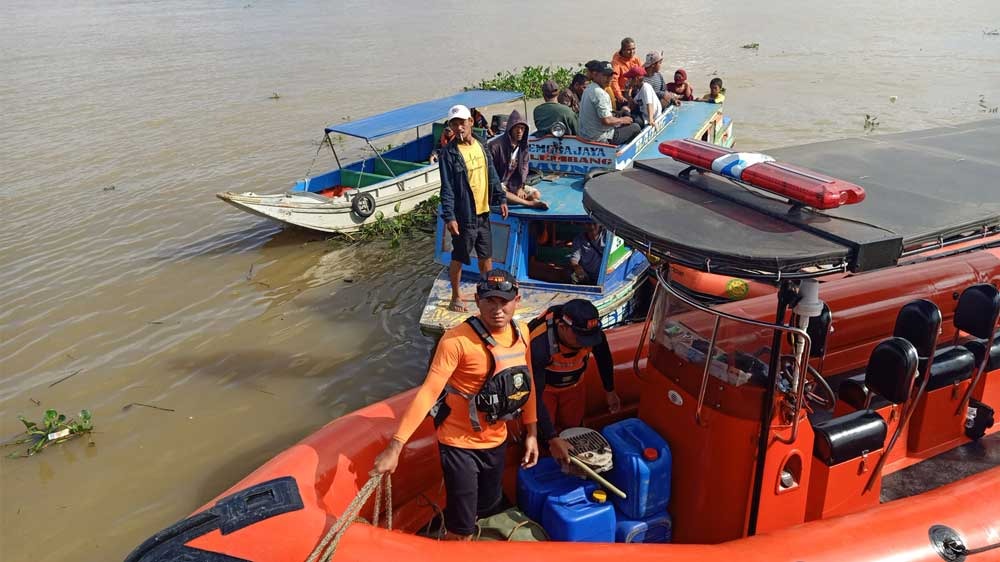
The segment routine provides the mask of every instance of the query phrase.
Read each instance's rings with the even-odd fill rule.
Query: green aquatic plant
[[[13,458],[32,456],[51,444],[60,443],[76,438],[93,430],[92,414],[86,409],[80,411],[79,420],[75,420],[53,409],[47,409],[40,423],[33,422],[21,415],[17,416],[25,427],[24,431],[2,446],[10,446],[29,445],[25,451],[12,453],[7,456]]]
[[[435,195],[417,205],[412,212],[388,218],[380,211],[376,212],[373,221],[362,225],[359,231],[352,238],[358,241],[368,241],[378,239],[388,239],[392,249],[401,247],[403,238],[413,235],[414,231],[432,231],[436,219],[440,198]],[[394,212],[398,213],[402,203],[395,203]]]
[[[583,71],[583,64],[572,67],[554,66],[526,66],[521,70],[516,72],[506,71],[499,72],[492,78],[482,80],[477,84],[465,90],[474,89],[512,91],[523,92],[527,98],[542,98],[541,85],[548,80],[553,80],[562,87],[567,87],[576,73]]]
[[[756,42],[752,43],[750,43],[742,45],[742,49],[758,50],[760,45]]]

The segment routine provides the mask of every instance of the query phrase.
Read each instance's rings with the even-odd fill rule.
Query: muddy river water
[[[6,0],[0,7],[0,429],[3,439],[19,432],[18,413],[37,420],[46,408],[94,412],[94,437],[48,448],[30,459],[0,459],[0,561],[120,560],[146,537],[185,515],[331,418],[415,385],[422,377],[431,341],[420,335],[416,320],[437,268],[429,239],[417,236],[395,251],[382,242],[360,246],[306,232],[286,230],[222,204],[213,194],[224,190],[280,191],[308,173],[335,165],[328,152],[315,156],[324,125],[455,92],[501,70],[536,64],[572,65],[594,58],[609,58],[624,35],[636,38],[640,55],[651,49],[666,50],[665,72],[683,66],[700,94],[714,74],[724,79],[739,148],[756,149],[843,137],[894,132],[996,117],[983,111],[1000,105],[1000,37],[987,33],[1000,27],[1000,4],[993,0],[804,2],[785,0],[634,2],[618,6],[590,0],[533,2],[374,1]],[[864,130],[866,114],[878,122],[873,134]]]

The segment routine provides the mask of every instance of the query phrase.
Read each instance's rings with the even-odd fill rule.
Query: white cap
[[[458,118],[459,119],[467,119],[471,118],[471,112],[466,106],[462,105],[455,105],[448,110],[447,121]]]

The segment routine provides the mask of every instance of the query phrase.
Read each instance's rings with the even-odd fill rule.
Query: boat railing
[[[789,445],[797,440],[798,424],[803,402],[805,390],[804,374],[807,372],[811,346],[811,338],[805,330],[795,327],[748,318],[712,308],[691,298],[672,284],[669,278],[670,267],[660,266],[656,271],[657,285],[652,303],[652,311],[647,317],[643,332],[642,340],[638,346],[633,366],[637,371],[641,353],[648,339],[654,339],[650,334],[658,330],[663,308],[657,299],[664,293],[690,307],[713,317],[713,325],[708,349],[706,353],[695,412],[695,421],[702,426],[702,412],[709,380],[713,353],[717,343],[721,321],[724,319],[749,326],[771,330],[801,338],[804,344],[800,355],[796,357],[796,372],[800,375],[793,378],[793,385],[789,392],[795,394],[794,406],[791,412],[791,433],[788,440],[776,435],[778,441]],[[777,369],[768,369],[769,384],[773,385],[777,383],[774,378],[779,376]],[[771,354],[780,354],[780,349],[772,349]]]

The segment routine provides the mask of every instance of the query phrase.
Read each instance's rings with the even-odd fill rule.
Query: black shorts
[[[444,520],[447,531],[459,535],[470,535],[474,533],[476,520],[480,517],[490,515],[501,504],[502,494],[502,478],[504,466],[506,443],[492,449],[462,449],[438,443],[446,493],[446,506],[444,510]]]
[[[458,261],[467,265],[471,263],[471,257],[473,249],[478,259],[484,259],[492,257],[492,239],[489,213],[483,213],[475,217],[476,226],[474,230],[468,230],[461,224],[459,236],[452,235],[452,246],[451,261]]]

